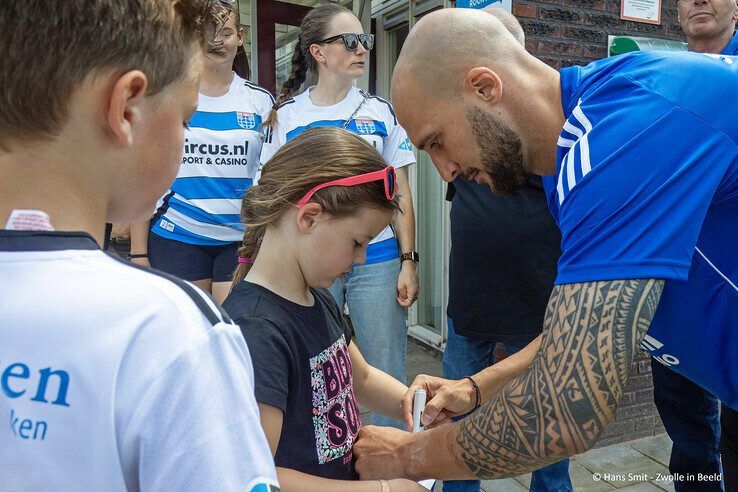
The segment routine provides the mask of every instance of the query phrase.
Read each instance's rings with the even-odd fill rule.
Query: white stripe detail
[[[591,170],[590,150],[588,142],[588,134],[592,129],[592,124],[583,112],[579,104],[572,110],[572,115],[580,125],[584,128],[584,132],[568,120],[565,123],[563,129],[568,132],[577,136],[579,138],[574,142],[559,136],[558,145],[570,148],[562,161],[559,173],[557,189],[559,205],[563,203],[565,196],[563,184],[563,175],[566,171],[566,180],[568,189],[567,194],[570,193],[577,183],[575,156],[574,151],[576,146],[579,153],[580,159],[579,165],[583,179]]]
[[[568,148],[572,147],[575,143],[575,141],[570,139],[566,139],[560,136],[559,137],[557,143],[557,145],[564,148]]]
[[[218,225],[203,223],[185,215],[170,207],[165,214],[163,218],[193,233],[203,237],[221,241],[230,242],[239,241],[243,239],[243,232],[234,228]]]
[[[582,177],[586,176],[591,170],[591,165],[589,152],[588,137],[588,133],[585,133],[579,141],[580,147],[580,153]]]
[[[592,130],[592,125],[591,123],[584,114],[580,106],[581,102],[577,105],[572,112],[572,114],[577,120],[584,128],[586,133]]]
[[[641,344],[650,350],[655,350],[659,349],[663,347],[663,343],[660,342],[647,334],[644,337]]]
[[[241,199],[190,199],[188,200],[176,193],[174,197],[184,202],[199,208],[209,214],[234,214],[239,215],[242,201]]]
[[[254,159],[249,165],[224,165],[188,164],[181,164],[177,177],[178,178],[202,177],[215,178],[250,178],[254,173],[258,164],[257,160]],[[237,155],[239,156],[218,156],[218,158],[224,157],[229,158],[246,159],[246,156]]]
[[[573,147],[567,154],[566,165],[567,181],[567,185],[570,191],[576,185],[575,164],[575,158],[574,160],[575,152]]]
[[[557,183],[557,191],[559,206],[563,201],[564,197],[563,182],[563,170],[564,162],[565,162],[562,158],[562,167],[559,171]],[[568,158],[568,154],[567,152],[567,156]]]
[[[734,290],[738,291],[738,287],[725,275],[709,260],[699,248],[695,247],[695,251],[717,272]]]
[[[583,133],[581,129],[573,125],[567,120],[564,125],[563,130],[578,137],[582,137]]]
[[[584,176],[591,171],[591,165],[589,157],[589,149],[587,135],[592,129],[592,125],[583,112],[580,105],[577,105],[573,110],[572,114],[585,129],[584,133],[579,140],[580,146],[581,163],[582,175]]]

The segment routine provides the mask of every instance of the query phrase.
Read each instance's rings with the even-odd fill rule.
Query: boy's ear
[[[319,220],[325,216],[325,212],[320,204],[314,202],[310,202],[301,207],[297,212],[296,217],[298,229],[305,234],[310,234],[315,228]]]
[[[109,130],[113,136],[116,143],[121,146],[129,146],[132,142],[132,125],[143,117],[141,110],[141,104],[146,94],[148,83],[147,77],[141,70],[132,70],[120,76],[115,82],[109,97],[106,112],[106,119]]]

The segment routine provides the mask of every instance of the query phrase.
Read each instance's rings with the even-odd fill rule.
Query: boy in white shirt
[[[3,490],[278,490],[271,453],[262,432],[253,393],[253,373],[249,352],[237,328],[210,298],[189,284],[112,258],[100,250],[105,222],[143,221],[176,175],[183,146],[183,127],[196,108],[203,35],[214,19],[206,0],[87,1],[3,0],[0,4],[0,78],[3,100],[0,109],[0,228],[0,312],[0,421],[0,473]]]

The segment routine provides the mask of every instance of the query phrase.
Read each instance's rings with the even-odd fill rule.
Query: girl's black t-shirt
[[[361,426],[359,407],[354,396],[351,366],[348,349],[352,333],[330,293],[324,289],[310,289],[316,302],[309,308],[285,299],[257,284],[241,281],[233,290],[222,306],[240,327],[248,346],[254,367],[256,400],[283,410],[283,424],[275,460],[276,466],[292,469],[312,475],[333,479],[358,480],[352,461],[352,447]]]

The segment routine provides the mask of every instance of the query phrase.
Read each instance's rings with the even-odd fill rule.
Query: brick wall
[[[621,0],[561,0],[557,2],[541,1],[513,1],[512,10],[523,26],[526,36],[526,47],[528,51],[555,68],[561,68],[572,65],[579,65],[607,56],[607,35],[626,35],[685,40],[677,19],[676,0],[666,0],[662,1],[661,24],[656,25],[620,20]],[[665,432],[652,399],[653,388],[649,357],[640,351],[633,365],[629,382],[614,420],[597,445],[603,446]]]
[[[685,40],[677,19],[676,0],[663,0],[661,10],[661,25],[656,25],[620,20],[621,0],[561,0],[557,2],[537,1],[513,1],[512,10],[523,26],[526,36],[526,47],[528,51],[555,68],[562,68],[570,65],[586,63],[606,56],[607,36],[619,34],[680,40]]]

